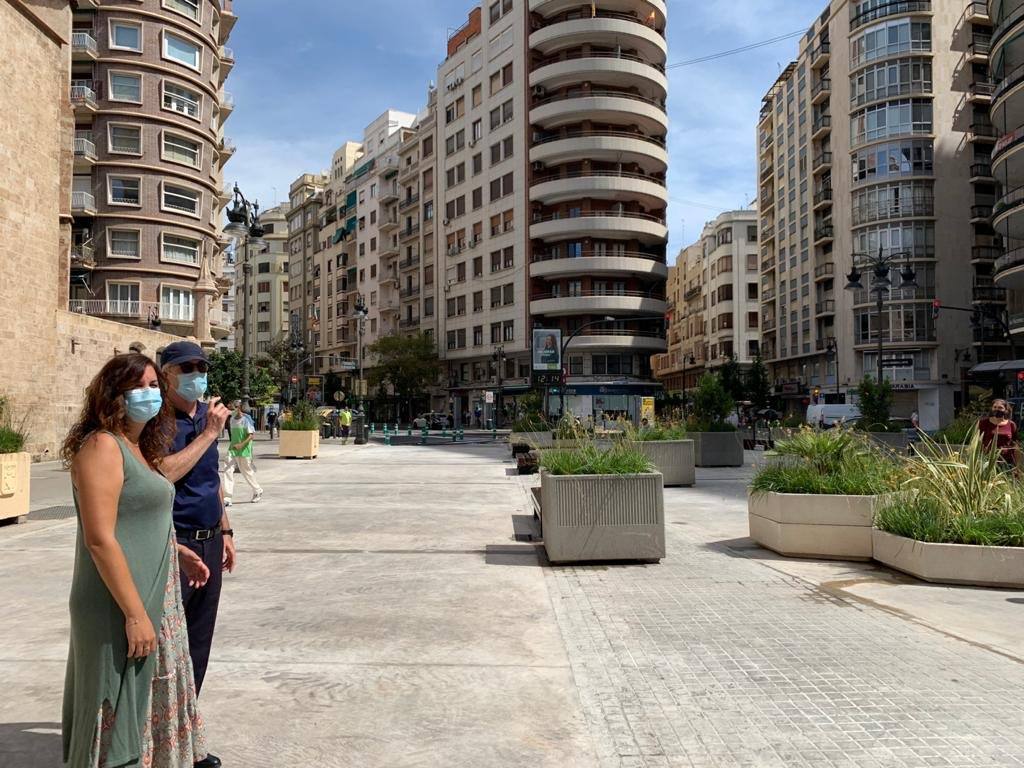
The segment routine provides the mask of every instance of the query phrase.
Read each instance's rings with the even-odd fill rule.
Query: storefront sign
[[[641,399],[641,407],[640,411],[641,421],[646,420],[648,423],[653,424],[655,417],[655,397],[646,396]]]

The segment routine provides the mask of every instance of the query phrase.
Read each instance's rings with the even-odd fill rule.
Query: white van
[[[847,424],[857,421],[861,416],[858,406],[849,404],[811,404],[807,410],[806,421],[808,425],[831,427],[840,422]]]

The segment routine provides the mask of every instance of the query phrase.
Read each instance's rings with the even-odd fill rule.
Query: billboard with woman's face
[[[561,331],[557,329],[533,329],[533,370],[538,371],[561,371],[562,367],[561,354]]]

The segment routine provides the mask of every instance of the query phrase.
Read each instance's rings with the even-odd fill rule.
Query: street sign
[[[485,391],[485,404],[494,404],[494,391]]]
[[[893,358],[889,359],[883,359],[882,364],[883,368],[909,368],[914,366],[914,362],[912,358]]]
[[[349,371],[353,371],[357,370],[358,366],[357,361],[353,360],[344,359],[339,361],[339,366],[342,370]]]
[[[310,387],[319,387],[321,384],[321,377],[317,376],[309,376],[307,380]]]

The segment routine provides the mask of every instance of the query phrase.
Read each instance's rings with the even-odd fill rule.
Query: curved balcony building
[[[667,136],[666,5],[658,0],[607,0],[584,6],[564,0],[531,0],[528,39],[530,149],[529,154],[529,310],[534,327],[559,328],[565,339],[583,327],[567,346],[565,364],[569,374],[569,407],[584,412],[587,383],[616,381],[627,395],[629,385],[651,382],[650,356],[665,351],[666,279]]]
[[[79,4],[73,18],[70,94],[75,116],[71,309],[130,323],[156,325],[169,333],[204,335],[204,329],[193,328],[196,304],[211,294],[196,289],[205,254],[220,293],[228,288],[221,276],[222,252],[228,241],[221,235],[221,210],[231,197],[223,182],[223,167],[235,147],[223,134],[223,124],[234,104],[223,86],[235,56],[224,46],[233,17],[229,0],[115,0],[101,4]],[[222,315],[221,302],[214,295],[210,314],[213,338],[225,337],[234,319]]]
[[[1024,0],[1005,0],[988,4],[993,28],[990,56],[994,87],[991,103],[991,120],[1000,135],[992,151],[991,172],[1000,188],[992,208],[992,225],[1002,241],[1003,251],[994,262],[994,283],[1001,289],[1024,290],[1024,260],[1020,257],[1024,249],[1024,36]],[[1022,329],[1018,323],[1014,330],[1018,332]]]

